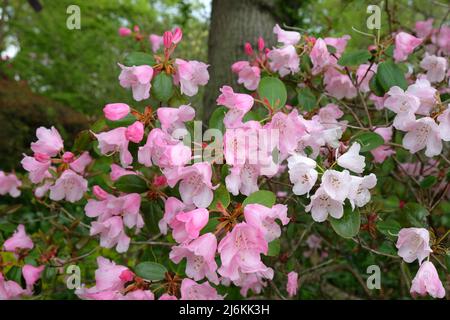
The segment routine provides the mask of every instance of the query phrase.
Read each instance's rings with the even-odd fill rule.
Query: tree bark
[[[211,114],[216,107],[216,100],[220,92],[219,89],[224,85],[230,85],[236,89],[237,85],[237,77],[231,71],[231,65],[238,60],[246,60],[247,58],[244,53],[244,45],[246,41],[251,42],[255,51],[258,37],[262,36],[266,43],[266,47],[270,47],[274,44],[275,40],[272,30],[276,22],[275,10],[275,4],[277,0],[213,0],[212,5],[211,20],[208,44],[208,57],[210,80],[206,88],[203,103],[203,120],[208,120]]]

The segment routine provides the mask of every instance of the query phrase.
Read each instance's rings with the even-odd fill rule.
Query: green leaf
[[[420,183],[420,187],[424,189],[427,189],[431,187],[437,183],[437,178],[434,176],[426,176]]]
[[[140,52],[133,52],[126,56],[124,63],[125,65],[130,67],[132,66],[136,66],[147,65],[152,66],[156,63],[154,57],[151,55],[146,53]]]
[[[225,128],[223,122],[224,117],[228,110],[227,108],[223,106],[219,106],[219,107],[215,109],[211,116],[209,120],[209,128],[213,128],[218,129],[222,132],[224,132]]]
[[[6,275],[6,278],[9,280],[15,281],[16,283],[21,284],[22,276],[22,271],[20,267],[16,266],[12,266],[9,270]]]
[[[344,52],[343,54],[339,60],[338,59],[338,64],[342,66],[358,66],[368,61],[371,57],[372,56],[370,52],[366,50],[356,50],[358,51]]]
[[[329,220],[332,227],[337,234],[344,238],[351,238],[357,235],[359,231],[360,227],[361,217],[360,219],[360,214],[358,210],[352,211],[350,207],[344,209],[343,218],[337,219],[330,217]]]
[[[265,77],[261,79],[257,90],[261,100],[267,99],[270,104],[271,108],[278,109],[284,107],[287,100],[287,92],[286,88],[284,84],[280,79],[273,77]]]
[[[92,141],[91,136],[89,130],[83,130],[76,136],[73,147],[73,150],[77,152],[82,152],[88,150],[90,145]]]
[[[120,191],[128,193],[143,193],[149,190],[146,181],[144,180],[140,177],[136,175],[126,175],[121,177],[115,182],[115,187]]]
[[[113,121],[106,119],[106,123],[110,129],[113,129],[121,127],[127,127],[135,122],[136,122],[136,117],[131,114],[128,114],[128,115],[121,119],[114,121]]]
[[[136,275],[146,280],[155,281],[163,280],[167,271],[167,269],[162,265],[154,262],[146,261],[148,262],[143,262],[138,264],[135,268],[134,270],[135,270]]]
[[[403,207],[402,211],[405,216],[407,221],[411,226],[416,227],[423,227],[426,222],[426,218],[429,214],[428,210],[417,203],[408,203]]]
[[[392,61],[385,61],[378,65],[377,73],[376,77],[378,82],[385,92],[389,91],[390,87],[397,86],[404,90],[407,88],[408,84],[405,78],[404,73],[399,66]]]
[[[353,138],[353,142],[357,142],[361,145],[361,149],[360,152],[366,152],[374,149],[384,144],[384,139],[378,134],[374,132],[365,132],[363,133],[358,135]]]
[[[201,230],[201,234],[204,235],[202,234],[210,233],[214,232],[216,228],[219,223],[218,217],[210,217],[210,218],[206,226]]]
[[[278,239],[276,239],[272,241],[268,244],[268,252],[267,256],[278,256],[280,252],[280,240]]]
[[[317,104],[317,100],[315,96],[312,91],[308,88],[301,88],[303,89],[299,89],[297,97],[300,106],[302,110],[309,111],[313,110]]]
[[[384,96],[386,92],[380,84],[378,80],[377,81],[377,76],[376,74],[370,79],[369,83],[369,87],[372,92],[377,96],[379,97],[383,97]]]
[[[275,194],[273,192],[265,190],[261,190],[255,192],[251,194],[243,201],[243,204],[244,208],[247,204],[251,204],[254,203],[263,205],[270,208],[271,207],[275,204],[276,198]]]
[[[173,82],[171,77],[165,73],[163,72],[162,72],[157,75],[154,78],[152,82],[151,93],[153,97],[160,101],[164,102],[168,102],[169,100],[172,96],[174,91],[173,88]]]
[[[401,227],[400,223],[390,218],[386,220],[377,222],[376,226],[378,230],[378,231],[387,236],[394,236],[400,232]]]
[[[230,203],[230,195],[228,191],[225,186],[222,183],[214,192],[214,197],[212,202],[209,207],[210,210],[218,210],[218,203],[220,202],[224,208],[227,208]]]

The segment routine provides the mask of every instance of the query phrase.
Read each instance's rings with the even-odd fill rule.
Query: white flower
[[[294,154],[287,159],[288,163],[290,181],[294,184],[293,193],[297,195],[303,195],[309,192],[316,182],[318,175],[317,171],[315,169],[316,165],[315,161],[307,157],[298,154]]]
[[[350,189],[349,193],[348,198],[349,199],[353,209],[354,209],[355,205],[358,207],[362,207],[370,201],[371,197],[369,190],[375,187],[377,182],[377,178],[376,178],[375,174],[371,173],[371,174],[363,177],[351,176]]]
[[[361,147],[359,143],[353,143],[351,147],[348,149],[346,153],[340,156],[337,160],[338,165],[346,169],[348,169],[354,172],[358,173],[362,173],[364,169],[365,165],[365,157],[360,155],[359,154]]]
[[[305,209],[306,213],[311,211],[312,219],[317,222],[322,222],[326,220],[329,214],[334,218],[338,219],[342,218],[343,214],[343,202],[334,200],[325,192],[324,188],[320,187],[320,188],[316,190],[315,194],[311,197],[311,201],[309,205]]]
[[[328,170],[323,174],[321,186],[328,195],[333,199],[337,201],[343,202],[349,194],[350,186],[350,181],[351,177],[349,171],[345,170],[341,172],[334,170]]]

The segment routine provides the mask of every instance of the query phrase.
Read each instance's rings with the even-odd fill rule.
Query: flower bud
[[[108,104],[104,107],[103,111],[105,116],[108,120],[115,121],[119,120],[123,118],[128,115],[130,111],[130,107],[126,104],[122,103],[111,103],[113,104]]]
[[[155,176],[153,180],[153,185],[157,187],[162,187],[166,185],[167,184],[167,180],[165,176],[161,175],[162,176]]]
[[[99,200],[105,200],[107,197],[108,193],[101,188],[100,186],[96,185],[93,188],[93,193],[95,197]]]
[[[181,41],[182,37],[182,32],[181,28],[178,27],[174,29],[173,33],[173,37],[172,41],[174,44],[178,44]]]
[[[163,35],[163,43],[165,48],[170,48],[173,42],[173,35],[171,31],[165,31]]]
[[[259,37],[258,40],[258,49],[261,53],[263,51],[265,47],[265,43],[263,38],[261,37]]]
[[[64,163],[71,163],[74,159],[75,157],[73,153],[68,151],[63,154],[62,159]]]
[[[125,135],[126,135],[127,140],[137,143],[138,143],[143,139],[144,131],[144,125],[139,121],[137,121],[135,122],[127,128]]]
[[[35,152],[34,157],[38,162],[46,162],[50,160],[50,156],[46,154],[42,153],[36,153]]]
[[[250,43],[248,42],[246,42],[244,46],[244,50],[246,55],[250,56],[253,55],[253,49]]]
[[[128,28],[124,27],[120,27],[118,31],[119,35],[119,36],[123,37],[127,37],[127,36],[131,35],[132,31]]]
[[[133,280],[135,275],[133,272],[128,269],[127,269],[123,271],[122,271],[119,277],[122,281],[129,282]]]

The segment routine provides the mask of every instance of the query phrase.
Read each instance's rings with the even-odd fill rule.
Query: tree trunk
[[[231,71],[231,65],[238,60],[246,60],[247,58],[244,53],[244,45],[246,41],[251,42],[255,51],[258,36],[262,36],[266,43],[266,47],[270,47],[274,44],[275,38],[272,32],[273,27],[276,22],[275,12],[274,7],[277,0],[213,0],[208,45],[208,57],[210,80],[206,88],[203,103],[203,120],[208,120],[211,114],[216,107],[216,100],[220,92],[219,89],[224,85],[230,85],[236,89],[237,81],[237,77]]]

